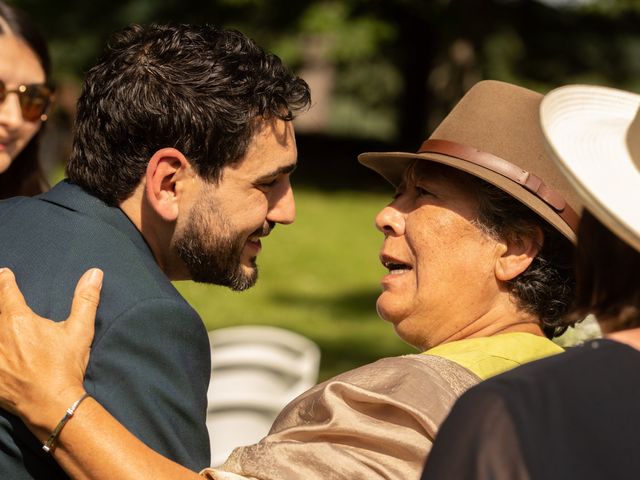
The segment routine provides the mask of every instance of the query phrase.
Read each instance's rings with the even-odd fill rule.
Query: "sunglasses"
[[[27,121],[36,121],[40,120],[45,121],[47,117],[46,113],[52,101],[53,93],[51,88],[43,84],[20,85],[15,89],[9,90],[4,82],[0,79],[0,104],[4,102],[10,93],[15,93],[18,95],[22,116]]]

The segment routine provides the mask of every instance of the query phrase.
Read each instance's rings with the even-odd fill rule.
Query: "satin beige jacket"
[[[398,357],[386,358],[340,375],[309,390],[290,403],[276,419],[268,436],[257,444],[235,449],[225,464],[216,469],[207,469],[200,473],[207,479],[222,480],[283,480],[384,479],[405,480],[418,479],[438,428],[457,398],[469,387],[479,382],[480,378],[465,368],[449,360],[436,356],[417,354]]]

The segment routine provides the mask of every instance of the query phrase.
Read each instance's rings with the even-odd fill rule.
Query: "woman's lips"
[[[385,254],[380,254],[380,260],[383,266],[388,270],[388,274],[384,275],[382,282],[391,281],[398,278],[412,270],[411,265],[395,257]]]

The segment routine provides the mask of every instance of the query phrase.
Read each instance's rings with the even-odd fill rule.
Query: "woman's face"
[[[17,89],[20,85],[41,84],[45,82],[45,73],[35,53],[21,39],[10,34],[1,34],[0,39],[0,80],[3,81],[7,90]],[[9,93],[5,99],[0,105],[0,173],[6,171],[11,163],[29,142],[39,129],[42,121],[28,121],[23,118],[17,93]]]
[[[379,316],[393,324],[398,335],[409,343],[421,349],[426,349],[455,338],[457,334],[491,312],[500,290],[495,274],[495,265],[502,251],[498,242],[484,232],[474,221],[478,213],[478,201],[463,178],[450,169],[427,162],[418,162],[407,170],[403,183],[398,187],[395,199],[376,216],[376,226],[386,236],[380,256],[382,264],[390,271],[381,279],[382,292],[377,301]]]

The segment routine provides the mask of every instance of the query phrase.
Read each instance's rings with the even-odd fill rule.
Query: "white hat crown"
[[[582,85],[568,85],[551,91],[543,99],[540,108],[542,128],[550,151],[582,199],[586,208],[618,236],[640,252],[640,95],[633,93],[606,87]]]

